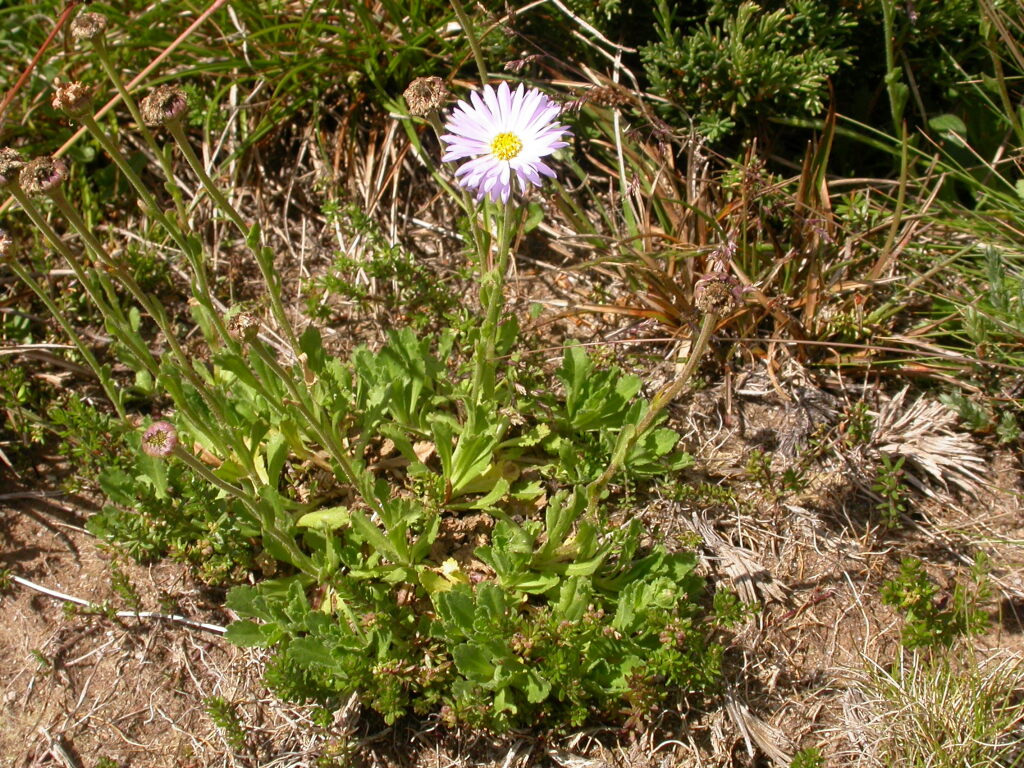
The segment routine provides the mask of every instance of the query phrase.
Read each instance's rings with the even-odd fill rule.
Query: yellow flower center
[[[523,147],[522,141],[512,133],[506,132],[497,135],[493,140],[491,144],[491,154],[498,159],[504,161],[511,160],[519,154]]]

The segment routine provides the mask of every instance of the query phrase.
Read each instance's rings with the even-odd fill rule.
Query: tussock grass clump
[[[1008,768],[1024,762],[1024,659],[1012,654],[981,659],[959,647],[936,655],[924,653],[903,654],[889,669],[877,666],[867,672],[854,697],[862,699],[846,710],[855,740],[863,749],[863,765],[914,768]]]

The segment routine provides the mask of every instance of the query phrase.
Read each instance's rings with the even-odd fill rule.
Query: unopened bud
[[[52,106],[56,109],[63,112],[71,117],[78,117],[84,114],[92,112],[93,106],[92,96],[88,88],[79,82],[73,82],[62,84],[58,82],[55,86],[55,92],[52,99]]]
[[[12,253],[14,242],[10,235],[4,230],[0,230],[0,261],[4,260]]]
[[[144,453],[153,457],[164,458],[170,455],[178,445],[178,437],[175,427],[167,421],[159,421],[152,424],[143,435],[141,445]]]
[[[172,85],[161,85],[156,88],[141,101],[140,110],[145,124],[150,127],[159,127],[182,119],[188,114],[188,102],[184,91],[179,87]]]
[[[21,187],[28,193],[35,196],[48,195],[57,190],[67,177],[67,165],[62,159],[53,157],[41,157],[28,162],[21,170],[19,177]]]
[[[425,116],[442,108],[445,104],[450,94],[441,78],[435,76],[415,78],[403,94],[408,106],[410,114],[417,116]]]
[[[20,152],[10,147],[0,148],[0,187],[6,187],[18,183],[19,174],[26,164]]]
[[[76,40],[81,41],[90,41],[98,38],[102,38],[108,25],[107,17],[99,13],[86,12],[88,13],[81,13],[71,22],[70,29],[71,36]]]

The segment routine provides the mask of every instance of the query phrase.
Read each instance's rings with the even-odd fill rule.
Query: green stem
[[[69,337],[99,381],[106,395],[113,405],[119,417],[122,421],[126,419],[126,414],[120,394],[108,372],[101,366],[91,351],[84,343],[48,293],[16,259],[10,259],[9,265],[18,278],[32,290],[39,298],[67,336]]]
[[[316,412],[317,408],[310,398],[308,392],[302,390],[296,383],[294,374],[285,370],[265,346],[260,341],[253,341],[252,348],[257,355],[278,377],[291,395],[297,407],[318,440],[330,453],[340,467],[347,481],[363,495],[365,501],[379,513],[383,511],[372,488],[365,485],[361,480],[362,475],[356,469],[351,459],[330,425],[324,425]]]
[[[704,316],[698,337],[692,346],[687,362],[677,378],[654,396],[647,411],[634,428],[622,431],[610,462],[602,475],[587,487],[588,511],[594,515],[601,494],[614,476],[622,467],[629,454],[639,439],[653,424],[662,411],[683,391],[695,371],[709,344],[718,319],[717,314],[709,313]]]
[[[190,379],[197,376],[191,369],[191,365],[181,348],[176,337],[171,331],[163,309],[153,302],[149,296],[123,267],[110,259],[103,246],[91,231],[88,225],[63,194],[59,190],[51,194],[52,199],[73,228],[77,231],[88,249],[99,263],[114,271],[119,281],[126,287],[136,300],[154,320],[166,338],[167,342],[183,370]]]
[[[212,319],[222,343],[233,349],[234,345],[219,313],[215,309],[202,256],[194,248],[180,228],[166,216],[149,190],[124,156],[117,145],[90,115],[84,115],[79,118],[82,124],[98,142],[136,191],[148,213],[164,228],[189,260],[198,285],[193,294],[208,312]],[[168,181],[173,180],[173,176],[168,175]]]
[[[476,349],[471,387],[471,400],[475,406],[493,401],[495,386],[495,359],[500,317],[505,305],[504,296],[504,282],[510,259],[512,206],[510,202],[505,202],[499,223],[496,262],[481,277],[480,300],[485,312],[484,319]]]
[[[473,30],[471,23],[460,0],[451,0],[451,4],[460,23],[467,37],[481,78],[481,85],[487,84],[488,79],[488,74],[480,45]]]
[[[168,219],[150,191],[124,156],[117,145],[107,134],[91,115],[86,114],[77,118],[87,130],[97,141],[136,191],[142,201],[147,213],[159,222],[183,251],[187,251],[187,243],[181,231]]]
[[[882,0],[883,20],[883,33],[885,37],[885,50],[886,70],[885,81],[890,104],[891,115],[895,131],[899,133],[907,97],[907,86],[900,81],[900,70],[896,67],[895,54],[894,24],[896,8],[894,0]]]
[[[257,506],[257,502],[254,496],[240,486],[235,485],[219,477],[205,464],[197,458],[189,451],[179,444],[175,448],[172,455],[187,464],[194,472],[231,497],[239,500],[255,512]]]
[[[875,264],[869,272],[869,278],[875,280],[881,277],[884,269],[891,265],[891,259],[896,238],[901,222],[906,200],[906,195],[909,177],[909,140],[906,123],[904,121],[901,132],[901,150],[899,183],[897,197],[885,243]]]
[[[146,125],[136,102],[126,87],[111,59],[104,38],[100,36],[94,40],[94,49],[100,61],[102,67],[135,121],[137,129],[150,149],[157,158],[168,184],[168,188],[172,195],[179,220],[184,221],[186,214],[180,190],[174,182],[173,170],[167,157],[149,129]]]
[[[1014,105],[1007,87],[1007,80],[997,46],[992,39],[991,24],[987,23],[985,27],[989,30],[985,37],[985,44],[988,50],[994,71],[994,81],[997,86],[998,94],[1003,110],[1003,114],[1017,137],[1018,144],[1024,144],[1024,128],[1018,116],[1018,112]],[[989,13],[995,13],[993,8]]]
[[[189,165],[217,206],[233,223],[245,239],[258,264],[270,298],[271,309],[275,319],[293,350],[299,350],[298,341],[283,304],[279,279],[267,259],[260,244],[250,242],[250,230],[238,211],[209,176],[204,166],[194,152],[179,120],[169,122],[166,127],[171,134]]]
[[[132,330],[129,322],[123,313],[111,286],[97,274],[103,288],[107,291],[109,301],[100,297],[93,288],[92,283],[79,260],[60,236],[56,233],[28,195],[15,184],[7,188],[38,229],[70,266],[89,298],[101,313],[115,337],[133,353],[152,376],[157,377],[159,366],[148,347],[143,344]]]
[[[98,261],[114,271],[118,279],[128,290],[159,327],[176,361],[176,366],[200,395],[215,417],[215,425],[222,426],[228,423],[225,412],[220,401],[210,390],[194,368],[192,360],[186,355],[171,327],[162,306],[152,300],[129,273],[120,265],[111,261],[102,245],[92,233],[88,226],[59,190],[52,194],[52,199]],[[234,445],[234,451],[243,462],[249,453],[240,442],[241,438],[234,430],[227,430],[227,440],[218,435],[222,451],[229,445]],[[178,403],[178,407],[183,409],[197,423],[203,423],[203,419],[185,403]],[[254,470],[250,461],[246,469]]]
[[[177,445],[172,454],[188,466],[197,474],[231,497],[241,502],[252,514],[255,520],[260,526],[263,539],[271,538],[286,552],[291,564],[310,575],[316,576],[317,571],[311,559],[299,547],[292,535],[278,525],[274,512],[268,508],[266,504],[246,490],[219,477],[207,466],[181,445]]]
[[[466,189],[457,183],[454,188],[441,175],[434,165],[428,154],[424,151],[416,131],[407,123],[407,133],[419,151],[421,156],[431,169],[432,176],[446,189],[456,198],[465,213],[471,217],[476,207],[472,197]],[[486,242],[482,239],[480,228],[470,223],[470,228],[477,254],[484,254]],[[440,142],[440,138],[446,132],[437,112],[433,112],[426,117]],[[485,206],[483,213],[484,226],[489,232],[490,222],[490,216]]]

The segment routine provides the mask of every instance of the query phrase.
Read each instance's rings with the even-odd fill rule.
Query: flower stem
[[[198,475],[212,484],[230,497],[238,500],[249,510],[260,527],[264,539],[272,539],[283,552],[287,553],[287,559],[296,567],[310,575],[316,575],[317,571],[310,557],[301,550],[293,536],[279,526],[273,509],[269,508],[267,502],[258,498],[248,491],[221,478],[189,451],[180,445],[176,445],[172,455],[182,461]]]
[[[126,87],[111,59],[104,38],[100,36],[94,40],[93,47],[102,67],[135,121],[138,132],[156,157],[168,183],[168,187],[174,200],[176,210],[180,220],[185,221],[185,209],[180,190],[174,182],[173,170],[168,159],[162,148],[156,141],[152,133],[146,125],[136,102]]]
[[[474,406],[493,401],[495,386],[495,353],[500,327],[499,323],[504,304],[504,282],[510,259],[512,226],[512,207],[510,202],[506,202],[500,214],[497,243],[497,260],[492,260],[489,252],[481,262],[487,266],[481,279],[480,298],[485,314],[475,352],[474,367],[471,386],[471,398]]]
[[[159,366],[148,347],[140,341],[133,331],[118,302],[117,298],[104,273],[96,271],[97,278],[109,299],[101,298],[94,288],[93,284],[75,253],[53,229],[32,200],[25,192],[13,184],[8,190],[48,241],[69,265],[94,305],[99,309],[113,335],[135,355],[139,363],[154,377],[158,374]]]
[[[192,291],[195,297],[207,311],[213,322],[222,343],[232,349],[233,344],[220,316],[214,307],[205,266],[201,255],[177,225],[169,219],[160,207],[150,191],[121,152],[117,145],[91,116],[85,115],[79,118],[83,125],[101,145],[138,194],[149,214],[159,223],[177,244],[191,264],[197,283],[197,290]],[[167,175],[168,181],[173,181],[173,176]],[[170,173],[165,167],[165,175]]]
[[[63,331],[68,336],[99,381],[106,395],[113,405],[120,419],[125,420],[126,414],[120,393],[116,387],[108,371],[101,366],[89,348],[87,347],[48,293],[32,276],[29,270],[24,267],[15,259],[11,259],[9,265],[18,278],[33,291],[44,304],[51,315],[58,323]]]
[[[692,346],[686,364],[677,378],[654,396],[646,413],[634,427],[627,426],[620,433],[618,441],[608,466],[601,476],[587,486],[588,513],[594,514],[601,495],[615,474],[620,470],[639,439],[652,425],[660,414],[683,390],[688,383],[708,346],[718,319],[717,314],[709,313],[704,316],[698,337]]]
[[[163,307],[153,300],[139,285],[123,266],[111,261],[102,245],[93,234],[86,223],[59,190],[52,194],[52,199],[71,225],[76,229],[86,245],[98,262],[115,272],[117,278],[129,291],[142,308],[149,314],[162,333],[176,361],[176,366],[203,399],[215,417],[214,424],[221,426],[228,424],[227,416],[221,402],[194,368],[193,362],[185,353],[171,327]],[[233,430],[227,429],[223,435],[218,435],[219,448],[224,451],[228,445],[234,444],[236,454],[247,463],[247,469],[254,469],[239,435]],[[178,405],[198,424],[206,421],[184,403]]]
[[[174,447],[172,455],[190,467],[194,472],[231,497],[235,498],[244,503],[249,507],[254,509],[256,505],[256,500],[248,491],[221,478],[187,449],[180,445]]]
[[[373,489],[362,481],[362,474],[356,468],[351,458],[329,424],[324,424],[308,392],[304,392],[296,383],[296,375],[285,370],[270,351],[261,342],[253,342],[252,349],[257,355],[275,374],[285,386],[295,402],[296,406],[323,447],[330,452],[331,456],[337,463],[346,479],[379,514],[382,510]]]
[[[168,123],[166,127],[171,134],[189,165],[217,206],[233,223],[245,239],[248,246],[255,257],[267,288],[271,306],[275,319],[293,350],[298,350],[299,346],[297,337],[283,305],[279,278],[263,247],[257,242],[251,242],[252,231],[246,224],[241,215],[210,177],[202,163],[196,155],[182,127],[181,122],[176,120]]]
[[[488,79],[488,75],[481,48],[479,43],[473,30],[471,22],[460,0],[451,0],[451,4],[462,28],[465,33],[474,57],[481,79],[481,85],[487,84]]]

